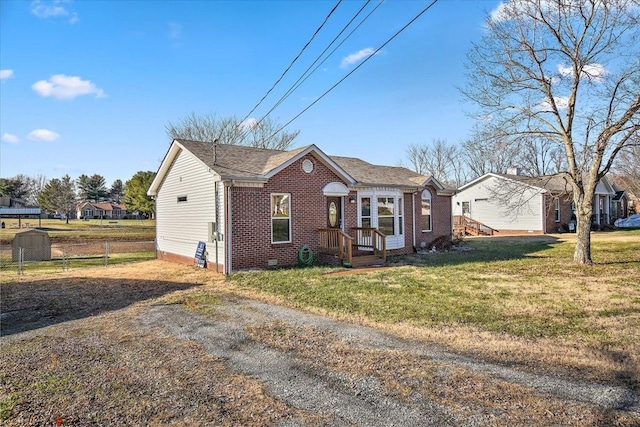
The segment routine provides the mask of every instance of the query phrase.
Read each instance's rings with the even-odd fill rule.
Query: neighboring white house
[[[463,228],[478,230],[470,234],[523,234],[527,233],[538,234],[551,233],[566,230],[573,219],[573,205],[571,197],[572,188],[561,176],[526,177],[515,173],[505,174],[488,173],[458,188],[457,192],[452,198],[452,212],[455,232],[462,232]],[[610,224],[610,204],[616,193],[605,176],[597,186],[594,201],[594,214],[593,223],[602,226]]]

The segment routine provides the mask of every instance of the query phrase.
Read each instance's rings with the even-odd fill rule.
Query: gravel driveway
[[[179,338],[200,343],[211,355],[221,358],[235,371],[258,379],[272,395],[292,406],[311,413],[322,414],[327,425],[340,426],[457,426],[528,424],[526,416],[534,401],[543,401],[564,411],[560,424],[573,420],[580,426],[581,411],[601,413],[599,421],[606,422],[610,410],[627,412],[631,421],[640,420],[640,398],[635,391],[620,387],[582,382],[524,372],[459,356],[431,346],[399,339],[372,329],[253,300],[232,298],[219,307],[217,316],[213,320],[193,313],[177,305],[154,305],[141,315],[140,320],[147,326],[160,327]],[[521,403],[523,419],[499,407],[494,410],[465,397],[456,402],[456,397],[434,400],[416,391],[422,387],[411,387],[408,393],[395,392],[385,384],[390,376],[394,382],[402,372],[416,368],[406,364],[416,360],[428,361],[428,366],[436,371],[436,383],[429,384],[428,388],[452,388],[446,377],[451,372],[460,370],[473,373],[469,380],[498,384],[514,401],[510,403],[517,408]],[[397,373],[363,367],[346,366],[342,369],[330,360],[331,352],[315,348],[308,354],[296,347],[308,345],[306,333],[323,342],[321,347],[333,344],[362,357],[362,365],[370,363],[370,354],[391,355],[400,362],[395,366]],[[277,344],[279,339],[286,340],[284,329],[291,329],[297,343],[291,346]],[[264,329],[274,329],[281,332],[274,340],[264,339]],[[305,425],[303,421],[290,420],[279,425]],[[419,375],[407,376],[407,382],[418,381]],[[548,412],[548,421],[552,421],[557,414]],[[468,384],[457,384],[452,387],[463,389]],[[508,388],[513,385],[517,388],[515,393]]]
[[[540,369],[526,370],[515,365],[488,363],[470,355],[463,356],[425,342],[402,339],[375,329],[237,296],[223,287],[198,285],[200,278],[187,269],[182,283],[157,279],[168,274],[166,264],[150,263],[144,267],[114,268],[98,279],[79,271],[73,276],[5,284],[2,288],[0,355],[0,422],[7,426],[42,425],[87,426],[103,425],[246,426],[601,426],[640,426],[640,398],[637,390],[620,383],[600,384],[576,380],[576,375],[552,374],[540,360]],[[189,297],[214,296],[213,314],[189,310]]]

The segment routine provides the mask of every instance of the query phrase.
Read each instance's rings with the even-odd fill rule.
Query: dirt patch
[[[7,425],[143,425],[352,426],[417,425],[451,426],[572,425],[639,425],[640,403],[637,391],[621,385],[580,381],[545,371],[543,363],[537,373],[526,372],[506,363],[492,363],[455,353],[423,341],[405,339],[367,327],[245,298],[234,293],[223,277],[201,269],[156,261],[114,267],[74,271],[36,280],[25,279],[2,286],[2,333],[0,351],[0,418]]]

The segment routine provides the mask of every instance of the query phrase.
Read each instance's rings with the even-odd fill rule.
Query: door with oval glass
[[[341,211],[341,197],[327,197],[327,228],[341,228],[341,220],[342,216]]]

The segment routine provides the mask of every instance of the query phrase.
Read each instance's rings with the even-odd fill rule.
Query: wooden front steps
[[[354,268],[365,267],[377,265],[384,265],[385,261],[381,256],[371,254],[371,255],[353,255],[351,266]]]

